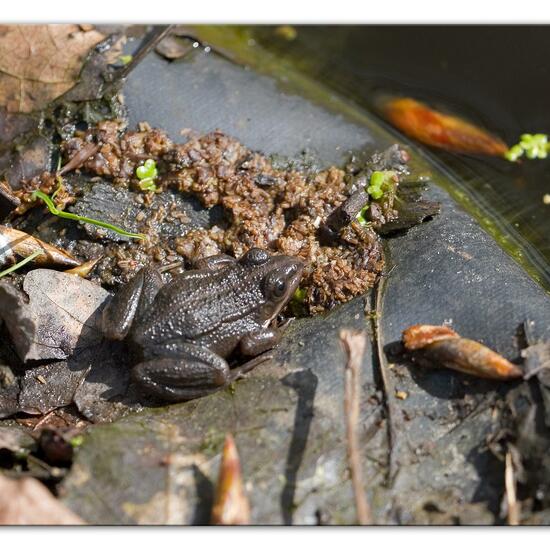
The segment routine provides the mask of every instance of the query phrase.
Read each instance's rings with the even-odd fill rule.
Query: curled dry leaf
[[[97,264],[101,258],[101,257],[95,259],[84,262],[78,266],[64,271],[66,273],[81,276],[79,277],[86,278],[90,274],[93,269]]]
[[[82,519],[67,508],[51,494],[43,484],[32,478],[24,478],[16,481],[0,475],[0,525],[80,525],[85,523]]]
[[[250,510],[248,500],[244,490],[239,457],[234,440],[231,434],[227,434],[225,440],[222,456],[219,477],[214,505],[212,511],[211,523],[217,525],[242,525],[249,524],[250,520]]]
[[[523,371],[517,366],[486,346],[476,341],[460,337],[457,333],[448,327],[427,325],[413,325],[404,331],[402,339],[405,346],[409,351],[420,351],[424,358],[435,364],[479,377],[491,379],[511,379],[523,377]]]
[[[382,110],[387,119],[396,127],[407,135],[427,145],[463,153],[479,154],[495,156],[503,156],[508,149],[507,145],[499,138],[476,126],[458,117],[439,112],[411,98],[395,98],[384,102]]]
[[[5,226],[0,226],[0,264],[2,259],[8,259],[13,253],[19,256],[26,257],[38,251],[43,252],[33,260],[35,264],[42,265],[69,267],[75,267],[80,266],[80,262],[67,252],[44,242],[24,232]]]
[[[49,102],[69,90],[76,82],[86,56],[90,49],[103,40],[104,36],[95,30],[83,30],[77,25],[68,24],[58,25],[0,25],[0,106],[4,106],[10,112],[30,112],[44,108]]]
[[[451,338],[459,338],[459,335],[453,330],[447,326],[420,325],[418,324],[410,327],[403,332],[403,340],[405,347],[409,350],[415,350],[420,349],[434,342]]]

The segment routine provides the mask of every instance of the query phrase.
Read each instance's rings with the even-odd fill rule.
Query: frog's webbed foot
[[[163,350],[158,350],[161,356],[147,360],[135,366],[132,371],[132,377],[144,392],[168,401],[180,401],[198,398],[218,390],[230,383],[229,366],[224,359],[206,348],[187,343],[166,344]]]
[[[111,299],[103,311],[102,318],[102,329],[105,336],[110,339],[121,340],[125,338],[129,331],[134,319],[149,307],[163,284],[162,277],[156,269],[150,266],[146,266],[139,271],[130,282],[123,286]]]

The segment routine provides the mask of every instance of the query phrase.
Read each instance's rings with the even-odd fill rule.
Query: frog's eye
[[[286,295],[287,287],[287,283],[285,279],[280,277],[270,277],[268,281],[268,286],[267,284],[268,291],[270,296],[277,299],[284,297]]]
[[[247,265],[259,265],[263,264],[268,261],[270,256],[265,250],[258,248],[252,248],[242,257],[241,261]]]

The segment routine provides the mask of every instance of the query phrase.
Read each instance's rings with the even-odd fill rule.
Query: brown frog
[[[169,284],[164,284],[159,271],[151,267],[145,267],[114,296],[103,312],[102,324],[104,333],[108,338],[121,340],[126,338],[137,353],[139,362],[133,367],[132,377],[145,392],[169,401],[181,401],[203,396],[226,386],[243,372],[240,368],[230,369],[226,359],[237,347],[244,356],[255,356],[273,347],[279,341],[281,330],[272,325],[272,321],[291,298],[299,283],[304,265],[299,259],[282,255],[271,256],[264,249],[252,248],[238,260],[226,255],[213,256],[200,261],[194,269],[178,275]]]

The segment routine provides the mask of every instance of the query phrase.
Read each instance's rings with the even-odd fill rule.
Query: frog
[[[130,374],[131,379],[143,394],[166,401],[175,402],[199,398],[229,386],[232,382],[245,375],[261,361],[261,357],[279,342],[285,327],[276,325],[276,318],[296,292],[305,266],[301,259],[291,256],[272,254],[262,248],[251,248],[238,259],[225,254],[210,256],[196,262],[193,268],[175,275],[170,282],[165,284],[160,270],[151,265],[145,266],[109,300],[101,315],[101,328],[106,339],[123,340],[128,344],[133,365]],[[227,358],[237,350],[251,361],[242,366],[230,368]]]

